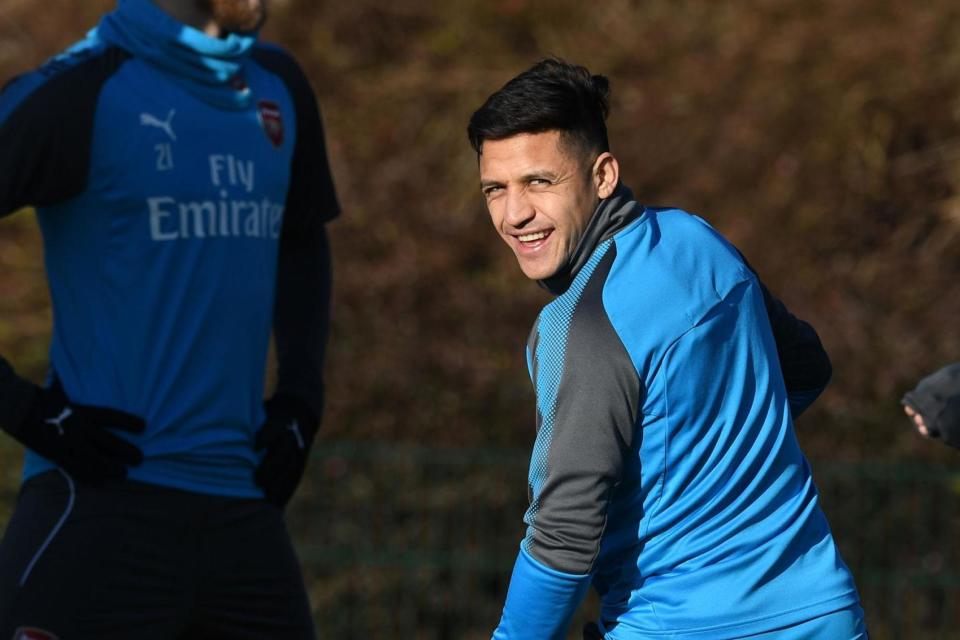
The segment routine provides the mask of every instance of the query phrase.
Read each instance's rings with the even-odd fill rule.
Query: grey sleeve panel
[[[608,318],[602,302],[603,289],[616,255],[615,244],[599,263],[572,317],[564,360],[563,373],[558,389],[555,418],[547,465],[547,478],[537,499],[538,504],[527,549],[539,561],[556,570],[583,575],[591,572],[598,553],[606,521],[608,503],[613,490],[620,480],[626,457],[632,446],[641,405],[641,382],[627,351]]]

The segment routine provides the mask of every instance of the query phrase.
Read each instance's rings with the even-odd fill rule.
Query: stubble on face
[[[267,16],[266,4],[268,0],[196,0],[198,8],[208,13],[213,21],[225,32],[252,32],[258,30],[266,20]]]

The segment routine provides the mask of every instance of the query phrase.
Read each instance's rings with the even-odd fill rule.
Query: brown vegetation
[[[533,436],[533,407],[522,352],[527,330],[547,295],[524,279],[488,224],[478,188],[476,161],[463,133],[470,114],[491,91],[538,59],[551,53],[585,65],[612,80],[611,140],[626,181],[647,204],[679,206],[703,215],[741,248],[769,285],[793,310],[816,325],[834,363],[834,384],[798,426],[803,445],[812,458],[908,460],[956,464],[956,453],[918,438],[902,415],[898,397],[922,375],[960,357],[960,192],[960,8],[954,0],[841,0],[713,2],[708,0],[611,0],[601,4],[563,0],[459,0],[443,4],[421,0],[329,2],[277,0],[265,35],[291,48],[305,67],[321,100],[343,215],[332,227],[336,275],[334,323],[329,362],[329,404],[322,441],[433,443],[452,446],[528,446]],[[42,378],[49,322],[37,232],[28,213],[0,221],[0,351],[34,379]],[[34,65],[77,38],[111,2],[0,0],[0,80]],[[12,483],[10,446],[0,474]]]
[[[948,0],[779,3],[766,0],[732,3],[618,0],[596,8],[585,3],[463,0],[442,6],[422,1],[329,3],[277,1],[266,35],[293,49],[307,70],[321,99],[344,216],[332,228],[337,273],[326,438],[412,440],[455,444],[528,443],[530,436],[530,396],[520,355],[526,331],[545,295],[523,278],[489,228],[478,192],[475,161],[462,132],[472,109],[506,80],[545,54],[561,55],[610,76],[614,88],[610,132],[626,180],[645,203],[680,206],[705,216],[747,254],[772,288],[819,329],[836,365],[833,386],[802,425],[804,443],[814,454],[850,457],[939,456],[939,449],[917,440],[900,418],[896,399],[923,373],[960,356],[960,301],[954,286],[959,261],[960,203],[956,198],[960,133],[957,79],[960,68],[960,10]],[[23,213],[0,226],[0,262],[4,268],[0,349],[33,377],[42,375],[47,323],[36,234]],[[77,38],[111,2],[49,1],[41,12],[23,0],[0,3],[0,78],[27,69]]]

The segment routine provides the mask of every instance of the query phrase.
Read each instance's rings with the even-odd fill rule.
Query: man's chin
[[[534,264],[526,263],[523,261],[518,261],[521,270],[526,277],[532,280],[538,281],[550,278],[557,273],[557,269],[549,265]]]

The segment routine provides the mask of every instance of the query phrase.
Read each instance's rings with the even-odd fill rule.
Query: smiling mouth
[[[538,243],[546,239],[552,232],[552,230],[547,230],[545,231],[541,231],[515,236],[522,245],[530,245]]]

